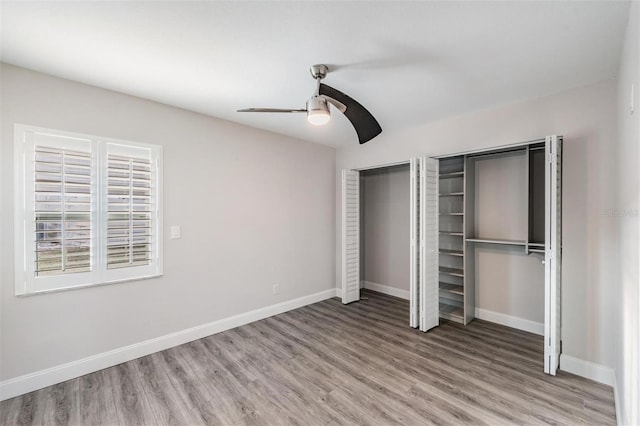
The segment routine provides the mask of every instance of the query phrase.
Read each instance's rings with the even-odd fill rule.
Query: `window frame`
[[[163,175],[163,157],[162,146],[20,124],[14,124],[14,275],[16,296],[24,296],[118,283],[159,277],[163,275],[163,211],[162,207]],[[91,175],[93,180],[91,186],[91,271],[36,277],[35,272],[34,251],[36,243],[33,234],[35,230],[35,190],[29,186],[34,184],[33,176],[35,161],[29,159],[37,144],[34,140],[35,133],[46,138],[64,138],[64,144],[71,146],[83,145],[82,150],[91,149]],[[107,176],[110,147],[119,152],[148,152],[152,164],[151,193],[152,229],[151,250],[151,261],[149,265],[144,265],[112,269],[107,269],[107,220],[108,198]],[[42,145],[55,147],[56,143],[51,141]]]

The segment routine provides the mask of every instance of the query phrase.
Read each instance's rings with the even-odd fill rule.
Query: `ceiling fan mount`
[[[321,80],[325,78],[328,72],[329,71],[327,66],[323,64],[315,64],[317,65],[312,65],[310,68],[310,72],[313,78],[317,80],[319,79]]]
[[[307,118],[310,123],[316,125],[324,125],[330,121],[330,112],[329,103],[335,107],[347,117],[355,129],[359,139],[360,144],[367,142],[380,134],[382,130],[379,124],[370,112],[365,109],[362,105],[347,95],[321,82],[327,75],[329,71],[328,67],[323,64],[317,64],[310,67],[311,76],[316,80],[316,86],[314,94],[309,99],[306,104],[306,108],[302,109],[258,108],[239,109],[238,112],[257,112],[288,113],[303,112],[307,113]]]

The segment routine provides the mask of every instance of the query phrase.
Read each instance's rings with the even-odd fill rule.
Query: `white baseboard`
[[[544,324],[533,321],[496,312],[480,308],[475,308],[475,315],[476,318],[492,322],[514,328],[536,334],[540,335],[544,335]]]
[[[372,282],[368,281],[363,281],[364,287],[365,289],[369,289],[381,293],[393,296],[407,300],[410,298],[410,294],[408,290],[404,290],[393,287]]]
[[[565,354],[560,354],[560,369],[567,372],[611,386],[614,386],[615,375],[613,369],[605,366],[573,357]],[[618,407],[617,400],[616,402],[616,407]]]
[[[0,400],[4,400],[106,368],[198,339],[269,317],[337,296],[338,290],[333,288],[316,293],[215,321],[176,332],[78,360],[0,382]]]
[[[623,421],[622,419],[620,402],[619,397],[619,393],[617,385],[617,381],[616,377],[615,370],[613,370],[613,386],[614,398],[614,402],[616,417],[616,421],[617,425],[623,425]]]

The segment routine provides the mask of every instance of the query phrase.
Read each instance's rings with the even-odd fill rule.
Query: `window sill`
[[[100,283],[90,284],[85,284],[61,288],[44,290],[40,291],[35,291],[26,293],[16,294],[16,296],[21,298],[53,293],[64,292],[74,290],[84,289],[105,286],[130,282],[148,280],[157,278],[161,278],[163,275],[161,272],[161,274],[132,278],[123,279]]]

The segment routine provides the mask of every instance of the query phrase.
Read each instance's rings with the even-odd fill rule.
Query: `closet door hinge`
[[[548,155],[548,159],[549,163],[553,164],[557,162],[557,158],[558,158],[556,153],[549,153]]]

